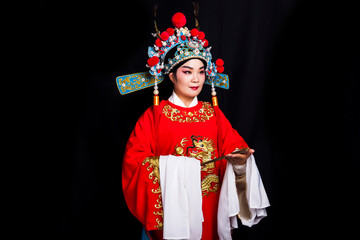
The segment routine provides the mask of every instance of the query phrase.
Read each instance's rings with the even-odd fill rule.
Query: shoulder
[[[162,111],[162,110],[168,103],[168,101],[166,100],[162,100],[158,106],[157,106],[152,105],[146,109],[144,113],[143,113],[139,119],[139,121],[142,120],[146,120],[144,119],[150,120],[148,119],[153,119],[156,114]]]
[[[217,104],[217,106],[213,106],[211,103],[207,102],[202,102],[203,106],[204,109],[210,111],[215,115],[219,122],[220,121],[228,121],[228,120],[223,112],[219,107]]]
[[[210,102],[202,101],[198,101],[203,105],[201,106],[205,106],[209,108],[213,108],[212,104]]]

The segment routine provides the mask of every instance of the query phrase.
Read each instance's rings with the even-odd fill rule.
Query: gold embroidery
[[[146,163],[149,163],[149,166],[147,168],[148,171],[152,170],[149,175],[149,179],[153,180],[153,184],[159,183],[157,184],[159,184],[158,188],[151,189],[151,193],[158,194],[158,198],[156,202],[158,202],[153,206],[157,209],[159,209],[159,211],[154,211],[153,214],[159,216],[163,216],[163,214],[161,196],[160,180],[159,167],[159,157],[147,157],[141,164],[145,166]],[[162,229],[163,224],[161,220],[162,219],[156,218],[156,222],[159,224],[155,226],[155,227],[159,229]]]
[[[183,149],[188,141],[187,138],[183,138],[180,143],[181,146],[178,146],[178,143],[175,147],[175,151],[174,155],[179,155],[184,156],[185,154],[184,149]]]
[[[161,193],[161,191],[160,187],[156,189],[152,189],[151,191],[156,194],[159,193]]]
[[[158,215],[163,216],[162,203],[161,199],[161,195],[160,193],[159,198],[157,201],[158,204],[155,204],[155,208],[160,209],[162,210],[159,211],[154,211],[153,213],[154,215]]]
[[[163,225],[162,221],[158,218],[157,217],[156,222],[159,224],[154,227],[158,228],[160,231],[162,229]]]
[[[214,147],[214,143],[212,139],[205,138],[197,140],[195,137],[192,137],[192,141],[194,146],[195,146],[196,152],[189,152],[190,157],[193,157],[198,159],[202,161],[202,162],[206,162],[210,160],[211,160],[211,158],[215,149]]]
[[[155,204],[155,208],[159,209],[163,207],[162,206],[161,195],[159,195],[159,199],[157,199],[157,203],[159,204]]]
[[[191,136],[191,140],[189,142],[188,138],[183,138],[180,143],[181,144],[176,144],[174,154],[175,155],[187,156],[198,159],[202,162],[206,162],[216,157],[215,154],[215,144],[212,139],[206,138],[199,136]],[[216,192],[219,188],[219,178],[216,174],[215,163],[210,163],[205,166],[200,170],[203,172],[201,185],[202,187],[202,196],[208,196],[212,192]],[[189,143],[193,143],[191,145],[187,143]],[[188,144],[187,148],[185,146]]]
[[[155,204],[155,208],[160,209],[162,209],[158,211],[154,211],[153,214],[159,216],[163,217],[162,203],[161,198],[161,193],[159,196],[159,199],[157,200],[158,204]],[[159,229],[162,229],[163,225],[162,218],[156,218],[156,223],[157,221],[158,225],[154,226]]]
[[[203,196],[208,195],[209,195],[210,192],[215,192],[218,190],[219,186],[219,178],[217,175],[213,174],[210,174],[202,180],[201,185]],[[214,185],[212,184],[215,183]]]
[[[149,167],[148,165],[147,169],[149,172],[151,167],[154,170],[149,173],[149,179],[153,179],[153,182],[154,184],[158,182],[158,184],[160,179],[159,170],[159,157],[147,157],[142,163],[142,165],[146,165],[144,164],[149,163]]]
[[[214,153],[215,149],[213,140],[205,138],[201,139],[202,140],[197,140],[192,137],[192,141],[194,146],[196,147],[196,151],[194,152],[189,151],[189,156],[198,159],[202,162],[206,162],[210,160],[214,157]],[[202,167],[202,171],[209,171],[207,170],[212,169],[215,167],[215,163],[208,163],[203,169]]]
[[[157,199],[157,203],[159,204],[155,204],[155,208],[160,209],[159,211],[154,211],[153,214],[156,215],[163,217],[162,203],[161,198],[161,194],[159,194],[159,199]],[[162,229],[163,224],[162,222],[162,218],[156,218],[156,223],[157,221],[158,225],[154,226],[159,229]]]
[[[172,121],[177,121],[181,123],[200,122],[204,122],[208,120],[212,117],[214,116],[214,110],[211,105],[211,104],[206,102],[202,102],[202,108],[197,111],[191,112],[185,111],[181,111],[178,109],[174,108],[169,105],[166,105],[163,109],[162,113],[168,118]]]

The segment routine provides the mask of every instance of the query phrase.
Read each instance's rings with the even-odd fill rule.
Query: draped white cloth
[[[235,175],[233,170],[233,166],[228,161],[222,185],[219,199],[218,214],[218,234],[220,239],[231,239],[231,230],[238,227],[237,221],[236,217],[240,210],[239,201],[236,188],[235,181]]]
[[[243,225],[251,227],[252,225],[256,224],[263,218],[267,216],[266,208],[270,206],[270,203],[265,190],[262,180],[253,155],[247,160],[246,178],[247,188],[246,196],[248,200],[249,205],[249,209],[251,213],[252,217],[247,220],[240,217],[241,221]]]
[[[193,158],[185,157],[178,157],[170,155],[168,156],[160,156],[159,162],[160,170],[160,182],[162,194],[162,201],[164,217],[163,226],[163,235],[164,239],[186,239],[197,240],[201,239],[203,218],[202,211],[201,173],[200,161]]]
[[[238,227],[236,216],[240,213],[240,206],[235,181],[235,176],[232,164],[228,162],[221,188],[218,211],[218,233],[220,240],[226,240],[231,239],[231,230]],[[246,194],[251,214],[251,219],[246,219],[240,216],[239,216],[242,224],[250,227],[257,223],[268,214],[267,213],[265,208],[270,206],[270,204],[264,187],[261,178],[260,174],[256,165],[254,156],[252,154],[246,163],[246,182],[247,186],[246,190]]]
[[[172,156],[160,156],[159,164],[160,166],[160,182],[162,194],[162,200],[164,216],[163,229],[164,239],[187,239],[196,240],[201,239],[203,218],[202,211],[201,172],[200,161],[193,158]],[[232,165],[228,162],[221,188],[218,210],[218,233],[221,240],[226,239],[231,239],[231,229],[238,227],[236,217],[240,213],[240,208],[235,179],[235,173]],[[270,204],[266,193],[253,155],[251,155],[246,164],[246,194],[251,214],[250,220],[240,217],[242,224],[250,227],[258,222],[267,215],[266,209]]]

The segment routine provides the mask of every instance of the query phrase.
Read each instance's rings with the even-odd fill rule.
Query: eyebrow
[[[187,68],[192,70],[193,68],[189,66],[188,66],[184,65],[186,66],[181,66],[181,68]],[[200,68],[200,69],[204,69],[204,66],[203,66],[201,67]]]

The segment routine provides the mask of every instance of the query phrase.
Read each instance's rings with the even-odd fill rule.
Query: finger
[[[226,159],[231,160],[240,160],[246,157],[246,154],[228,154],[227,156],[226,154]]]
[[[225,159],[229,161],[232,161],[233,159],[233,158],[232,154],[229,154],[225,156]]]
[[[228,154],[226,157],[226,158],[230,163],[235,164],[244,164],[248,158],[249,157],[245,154]]]
[[[245,157],[248,159],[255,151],[254,149],[250,149],[246,154],[242,154],[246,156]]]
[[[235,163],[239,161],[240,160],[232,156],[227,155],[225,159],[232,164],[237,164]]]
[[[238,159],[238,158],[242,159],[247,157],[251,155],[248,153],[244,154],[228,154],[227,156]]]
[[[235,158],[237,159],[233,158],[229,158],[231,159],[228,159],[228,163],[229,162],[234,165],[241,165],[245,164],[247,160],[245,159],[247,158]]]

